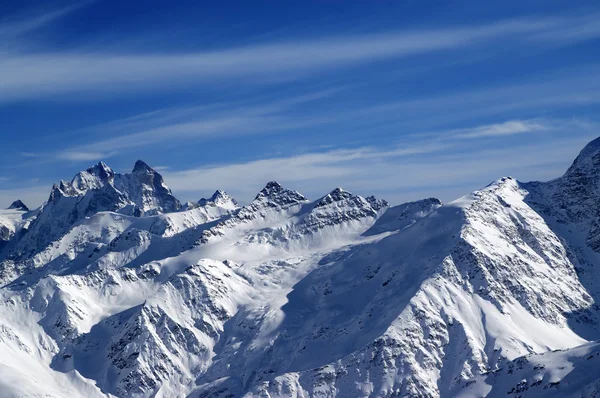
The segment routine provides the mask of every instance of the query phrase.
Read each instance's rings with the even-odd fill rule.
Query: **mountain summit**
[[[16,200],[7,208],[10,210],[16,210],[29,211],[29,208],[20,200]]]
[[[48,249],[49,245],[59,239],[78,223],[101,212],[107,211],[138,217],[144,214],[156,214],[177,211],[181,206],[164,182],[162,176],[142,161],[137,161],[131,174],[117,174],[109,166],[102,162],[76,174],[71,181],[61,181],[53,186],[48,200],[39,211],[39,215],[29,225],[27,231],[18,242],[14,242],[11,252],[3,255],[18,259],[10,267],[23,267],[28,257]]]
[[[270,397],[462,397],[537,396],[584,397],[600,394],[600,348],[600,169],[600,138],[587,145],[564,176],[548,182],[520,182],[509,176],[445,205],[434,197],[394,206],[374,196],[364,197],[337,187],[314,201],[274,181],[267,183],[250,204],[241,207],[226,192],[218,190],[209,198],[181,206],[159,173],[140,160],[129,174],[118,174],[102,162],[53,187],[47,204],[35,211],[24,211],[25,205],[0,211],[0,356],[0,389],[5,396],[138,397],[166,396],[231,398]]]

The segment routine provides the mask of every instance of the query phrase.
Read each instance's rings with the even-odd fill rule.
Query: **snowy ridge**
[[[92,397],[96,396],[281,397],[350,397],[593,396],[600,387],[595,373],[600,327],[598,320],[600,240],[600,139],[588,144],[563,177],[546,183],[521,183],[509,177],[497,180],[485,188],[445,205],[432,198],[391,207],[384,200],[356,195],[338,187],[315,201],[271,181],[243,208],[225,192],[181,206],[158,173],[139,160],[130,174],[119,175],[102,162],[53,187],[47,204],[31,212],[21,203],[0,212],[0,273],[4,283],[0,291],[0,352],[0,386],[7,396]]]
[[[479,396],[485,395],[489,397],[521,396],[526,397],[594,397],[600,393],[600,377],[597,372],[600,365],[600,345],[597,341],[571,349],[563,350],[557,350],[540,354],[532,354],[505,363],[497,370],[485,373],[478,377],[463,391],[458,396],[462,397]]]

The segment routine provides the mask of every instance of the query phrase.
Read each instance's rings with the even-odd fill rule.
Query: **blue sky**
[[[534,1],[503,2],[343,1],[310,2],[176,2],[176,6],[163,1],[0,2],[0,208],[19,197],[33,207],[46,200],[52,184],[102,160],[119,172],[128,172],[139,157],[158,169],[181,200],[196,200],[222,188],[246,203],[271,179],[315,198],[338,186],[365,195],[374,194],[395,203],[431,196],[450,201],[507,174],[522,180],[548,179],[561,175],[585,143],[599,135],[600,67],[600,8],[594,2]]]

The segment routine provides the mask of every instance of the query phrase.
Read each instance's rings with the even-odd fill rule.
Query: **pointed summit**
[[[16,200],[10,205],[8,209],[15,210],[29,211],[29,208],[20,200]]]
[[[132,171],[134,173],[146,173],[150,172],[155,173],[155,170],[151,168],[148,164],[141,160],[137,160]]]
[[[86,170],[88,173],[103,179],[108,179],[114,176],[114,172],[107,164],[103,162],[99,162],[99,163],[91,167]]]
[[[289,205],[308,201],[304,196],[297,192],[283,188],[282,185],[275,181],[269,181],[266,185],[259,193],[256,197],[254,201],[265,201],[269,203],[271,207]]]
[[[258,193],[257,198],[260,196],[270,196],[277,193],[284,191],[284,189],[281,184],[275,181],[271,181],[266,184],[266,186]]]
[[[203,198],[198,201],[199,206],[218,206],[222,207],[235,208],[239,207],[237,201],[224,191],[218,189],[209,199]]]
[[[346,191],[340,187],[337,187],[329,193],[323,197],[317,202],[316,207],[321,207],[335,202],[339,202],[343,200],[351,198],[358,197],[350,192]]]
[[[112,184],[115,174],[113,170],[103,162],[99,162],[99,163],[75,175],[75,176],[70,183],[65,183],[61,181],[60,189],[66,194],[71,196],[75,195],[82,194],[92,189],[98,189],[108,184]]]
[[[580,153],[566,173],[565,176],[574,176],[584,174],[600,170],[600,136],[586,145]],[[594,173],[595,176],[598,173]]]
[[[172,212],[181,209],[181,203],[173,196],[171,191],[164,181],[163,177],[142,160],[137,160],[131,174],[118,175],[115,179],[115,187],[122,192],[126,192],[130,200],[134,202],[144,213],[150,212],[150,214],[157,212]]]

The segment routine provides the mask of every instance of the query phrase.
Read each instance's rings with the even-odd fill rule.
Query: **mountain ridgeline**
[[[182,204],[173,194],[160,174],[140,160],[129,174],[118,174],[102,162],[53,186],[46,204],[32,210],[19,200],[0,213],[0,392],[6,397],[304,397],[326,398],[341,397],[589,397],[600,394],[600,306],[600,138],[587,145],[563,176],[548,182],[520,182],[508,176],[446,205],[433,197],[392,207],[384,199],[360,196],[339,188],[313,200],[272,180],[245,207],[220,189],[210,197]]]

